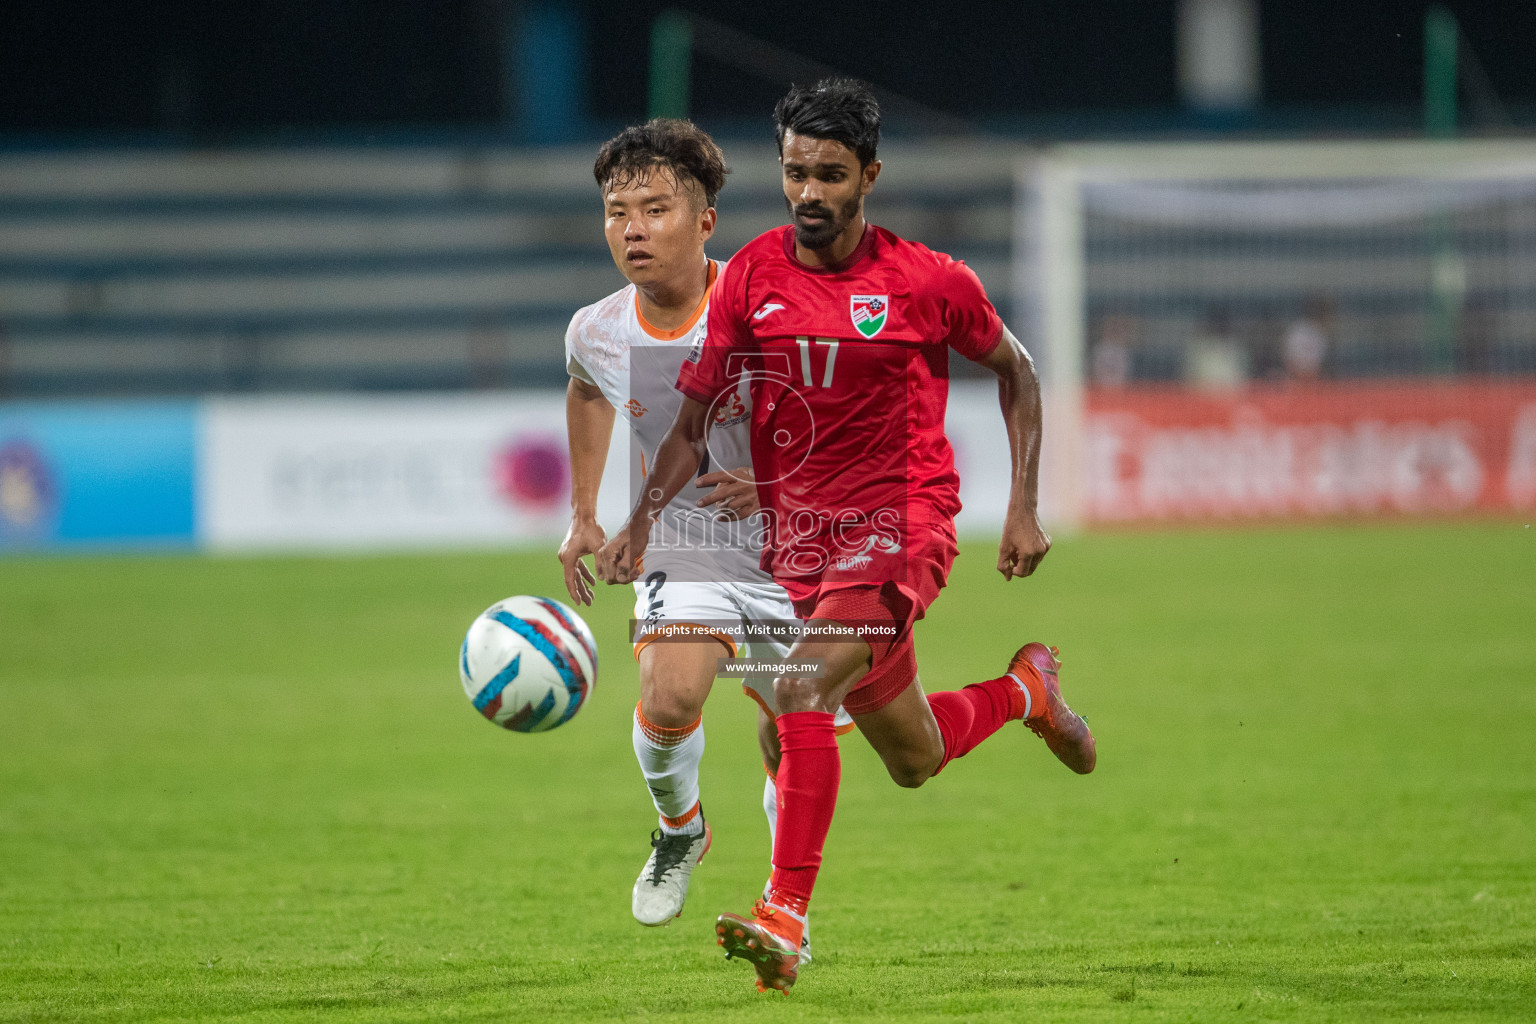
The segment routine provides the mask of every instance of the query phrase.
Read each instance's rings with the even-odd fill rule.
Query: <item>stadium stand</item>
[[[259,150],[109,149],[0,154],[0,394],[8,397],[331,390],[436,389],[549,385],[563,381],[559,339],[571,311],[611,291],[620,282],[602,242],[589,149],[497,150],[442,147]],[[967,143],[960,161],[952,149],[895,147],[875,210],[877,221],[970,261],[996,297],[1008,295],[1015,145]],[[754,234],[785,221],[772,147],[727,145],[733,176],[721,200],[722,222],[712,253],[726,257]]]

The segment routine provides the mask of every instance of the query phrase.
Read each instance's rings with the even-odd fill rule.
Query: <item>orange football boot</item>
[[[1060,666],[1058,649],[1031,641],[1017,652],[1009,665],[1009,674],[1022,681],[1026,675],[1037,674],[1043,685],[1045,701],[1036,699],[1024,724],[1043,739],[1053,754],[1074,772],[1085,774],[1092,772],[1096,763],[1096,743],[1087,722],[1070,708],[1061,696],[1058,677]]]
[[[770,905],[760,898],[753,908],[751,919],[729,913],[721,914],[716,921],[717,942],[725,949],[727,959],[742,958],[752,962],[757,974],[757,987],[759,991],[777,990],[787,994],[797,979],[800,948],[804,922],[793,913]]]

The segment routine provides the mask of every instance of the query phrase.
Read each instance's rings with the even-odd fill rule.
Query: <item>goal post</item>
[[[1233,416],[1250,415],[1258,397],[1279,416],[1303,397],[1317,416],[1330,417],[1328,405],[1360,400],[1360,387],[1479,380],[1518,387],[1536,378],[1536,144],[1515,140],[1275,143],[1090,144],[1050,146],[1017,165],[1013,268],[1016,318],[1040,367],[1047,410],[1042,473],[1042,511],[1058,532],[1121,516],[1106,504],[1106,486],[1126,452],[1106,453],[1101,406],[1118,415],[1129,400],[1175,421],[1179,410],[1224,403]],[[1271,503],[1264,514],[1287,516],[1301,508]],[[1505,467],[1490,463],[1483,474],[1493,478]]]
[[[1079,164],[1049,152],[1019,165],[1016,182],[1017,209],[1015,220],[1013,288],[1026,348],[1035,355],[1041,380],[1044,418],[1041,481],[1042,516],[1057,532],[1072,532],[1083,527],[1082,467],[1084,423],[1085,290]]]

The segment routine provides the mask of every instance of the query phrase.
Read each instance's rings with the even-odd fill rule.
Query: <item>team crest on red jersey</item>
[[[853,325],[860,335],[866,338],[872,338],[878,334],[887,323],[889,307],[889,295],[855,295],[850,297],[850,312]]]

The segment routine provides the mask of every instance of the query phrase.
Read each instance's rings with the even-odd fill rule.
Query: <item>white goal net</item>
[[[1026,343],[1041,361],[1048,402],[1046,470],[1051,519],[1061,526],[1116,520],[1498,510],[1520,505],[1522,423],[1536,376],[1536,144],[1492,141],[1275,144],[1083,145],[1050,149],[1019,167],[1014,288]]]

